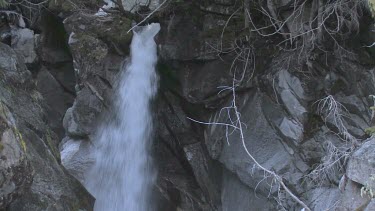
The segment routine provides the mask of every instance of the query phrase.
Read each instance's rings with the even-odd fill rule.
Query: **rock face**
[[[372,168],[375,164],[374,149],[375,151],[375,141],[372,137],[369,141],[368,139],[367,142],[362,145],[353,155],[349,161],[348,165],[347,174],[348,178],[355,182],[360,183],[358,184],[366,185],[372,188],[375,188],[375,184],[371,179],[375,174],[374,169]]]
[[[375,102],[368,97],[375,94],[375,78],[372,48],[357,48],[374,41],[369,28],[370,23],[365,16],[361,20],[359,33],[344,42],[351,53],[329,49],[310,52],[309,57],[301,59],[301,52],[291,52],[278,49],[281,36],[262,36],[256,33],[247,34],[246,20],[236,1],[228,0],[198,1],[176,1],[164,5],[150,20],[160,22],[162,29],[157,38],[159,58],[158,71],[160,78],[159,92],[153,103],[155,128],[152,153],[159,172],[155,192],[158,210],[302,210],[301,206],[286,193],[271,176],[259,168],[258,164],[278,174],[292,192],[313,210],[373,210],[375,140],[367,129],[374,125],[372,106]],[[96,14],[103,5],[96,0],[64,1],[49,1],[48,10],[33,18],[27,27],[7,25],[1,29],[4,44],[0,46],[0,170],[3,176],[0,180],[0,209],[19,210],[91,210],[93,201],[78,182],[84,183],[84,173],[95,161],[92,152],[95,146],[95,136],[99,123],[116,115],[110,111],[120,67],[125,64],[132,35],[126,32],[132,27],[132,21],[113,6],[105,16]],[[282,16],[287,14],[292,1],[273,1]],[[137,7],[142,11],[155,8],[164,1],[151,1],[151,5]],[[293,23],[287,22],[292,34],[298,32]],[[133,5],[132,1],[124,1],[126,9]],[[250,1],[251,7],[257,7],[256,1]],[[238,121],[236,111],[240,113]]]
[[[233,62],[238,55],[230,51],[218,56],[217,48],[228,49],[232,46],[231,39],[241,33],[241,28],[236,21],[227,23],[228,17],[236,10],[234,1],[186,2],[173,4],[173,15],[158,17],[163,29],[157,37],[160,60],[158,67],[160,78],[159,94],[155,102],[155,124],[154,157],[158,166],[158,185],[163,205],[172,209],[191,210],[276,210],[281,206],[287,210],[301,210],[300,206],[284,192],[279,190],[274,180],[262,171],[248,155],[245,147],[260,165],[282,176],[287,186],[313,210],[336,209],[350,210],[368,205],[368,200],[360,196],[361,189],[367,178],[356,178],[352,175],[369,176],[373,168],[367,159],[357,158],[368,144],[364,144],[350,159],[345,172],[345,159],[366,139],[365,129],[371,126],[371,114],[368,108],[374,104],[367,96],[375,92],[373,63],[369,61],[370,55],[365,53],[359,64],[358,57],[343,53],[340,58],[330,55],[329,64],[319,53],[301,65],[297,54],[288,52],[275,53],[274,40],[253,34],[250,40],[254,46],[251,64],[241,61]],[[63,22],[70,37],[69,42],[77,75],[77,96],[73,105],[65,114],[64,127],[67,135],[61,145],[62,161],[69,172],[82,181],[82,174],[93,161],[90,154],[97,124],[110,114],[111,94],[116,84],[116,76],[122,61],[127,55],[126,45],[130,42],[130,37],[122,36],[122,41],[112,33],[109,27],[123,24],[124,28],[117,30],[118,35],[130,28],[130,21],[116,15],[101,17],[84,16],[74,12]],[[242,78],[242,82],[236,89],[236,108],[241,114],[244,140],[242,141],[239,131],[222,125],[240,123],[235,120],[233,105],[233,92],[224,89],[233,86],[233,78]],[[337,105],[336,113],[331,113],[332,105]],[[307,75],[294,69],[307,69]],[[346,201],[341,208],[337,205],[339,201]],[[231,28],[223,33],[223,26]],[[244,68],[244,73],[233,71]],[[358,204],[349,202],[357,199]],[[280,6],[289,4],[285,1]]]
[[[12,39],[11,37],[12,42],[11,46],[16,52],[23,56],[24,59],[26,64],[28,64],[35,63],[37,59],[36,48],[36,43],[38,38],[39,37],[33,34],[35,33],[31,30],[26,28],[15,28],[12,32]]]
[[[9,210],[92,210],[93,199],[80,184],[69,175],[60,164],[60,157],[58,149],[59,137],[56,133],[62,126],[59,118],[49,118],[51,114],[59,116],[53,111],[66,110],[64,106],[63,90],[56,80],[44,67],[32,71],[37,75],[35,79],[25,64],[37,67],[36,63],[41,60],[36,53],[36,35],[29,29],[23,29],[13,26],[11,47],[0,42],[0,165],[1,179],[0,186],[0,209]],[[39,81],[38,86],[34,81]]]
[[[1,112],[0,116],[1,126],[1,168],[0,170],[2,175],[1,182],[1,198],[0,207],[3,208],[10,204],[17,195],[18,194],[22,194],[26,189],[30,188],[32,182],[33,172],[28,161],[25,156],[26,150],[26,146],[24,141],[16,126],[15,120],[12,114],[6,106],[1,102]]]

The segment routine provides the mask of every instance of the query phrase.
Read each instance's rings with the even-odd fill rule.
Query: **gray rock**
[[[24,83],[30,80],[31,78],[31,73],[27,70],[26,66],[23,61],[23,58],[21,58],[17,55],[15,51],[7,45],[0,43],[0,68],[2,69],[1,73],[3,76],[0,80],[1,80],[5,83],[6,82],[12,83],[10,82],[17,83]]]
[[[306,121],[307,117],[307,111],[305,107],[301,104],[301,102],[308,99],[308,98],[305,93],[300,81],[297,77],[292,76],[287,70],[281,70],[278,74],[278,84],[280,91],[279,90],[281,100],[287,109],[290,115],[296,118],[296,120],[301,121],[299,122],[304,123]]]
[[[85,174],[90,167],[92,166],[95,161],[93,154],[94,148],[91,143],[86,140],[78,140],[70,139],[66,137],[62,142],[60,147],[61,161],[62,165],[68,170],[68,172],[83,184],[85,184]]]
[[[28,64],[35,63],[37,60],[37,56],[35,46],[36,48],[36,36],[32,30],[25,28],[13,28],[12,31],[12,41],[11,45],[14,50],[18,53],[23,56],[25,63]]]
[[[93,199],[74,178],[70,177],[63,168],[57,161],[52,150],[48,147],[48,142],[42,139],[31,130],[24,128],[23,132],[23,136],[27,138],[26,146],[27,150],[27,157],[30,162],[35,172],[31,186],[26,193],[19,197],[9,206],[8,210],[13,211],[41,210],[60,211],[68,210],[72,211],[77,209],[92,210],[93,204]]]
[[[263,95],[259,92],[247,95],[239,97],[242,101],[238,103],[239,109],[244,127],[244,141],[249,152],[256,158],[258,162],[266,168],[271,169],[282,175],[286,172],[284,176],[287,177],[289,182],[297,187],[303,172],[307,171],[307,165],[302,162],[297,162],[297,158],[294,157],[292,150],[288,150],[283,142],[281,137],[278,136],[276,131],[270,126],[262,111],[262,101]],[[207,138],[206,141],[207,147],[210,151],[218,140],[224,143],[220,154],[219,159],[225,166],[229,170],[237,174],[241,181],[252,188],[257,187],[261,194],[269,194],[269,187],[264,183],[258,183],[263,179],[264,173],[256,167],[254,163],[246,153],[238,132],[232,132],[229,128],[228,145],[226,142],[225,131],[225,127],[216,125],[212,125],[207,128],[206,134]],[[228,120],[223,117],[209,120],[212,122],[225,122]]]
[[[300,147],[302,156],[306,162],[311,163],[319,163],[324,156],[326,152],[325,151],[325,147],[329,141],[335,145],[340,146],[341,140],[331,132],[329,130],[327,127],[322,127],[320,130],[315,132],[312,138],[309,139],[304,142]]]
[[[352,114],[354,114],[361,117],[367,122],[371,121],[370,120],[370,111],[369,106],[365,105],[363,100],[361,100],[358,96],[354,95],[352,95],[346,96],[342,94],[338,94],[338,95],[334,97]]]
[[[96,122],[95,120],[97,119],[104,106],[98,97],[94,94],[86,86],[78,92],[76,99],[72,107],[68,109],[64,117],[63,124],[68,136],[77,137],[86,137],[91,134],[93,134],[93,130],[95,130]]]
[[[220,202],[220,194],[219,181],[218,176],[220,172],[220,168],[212,162],[206,153],[203,148],[201,143],[196,143],[194,144],[188,145],[184,147],[185,154],[188,161],[193,170],[196,179],[204,194],[207,195],[210,200],[210,204],[213,206],[217,206]]]
[[[72,178],[64,171],[62,166],[58,163],[59,157],[57,149],[58,137],[50,128],[45,121],[45,103],[41,95],[36,89],[23,61],[22,57],[17,57],[16,53],[9,47],[0,43],[0,75],[2,75],[0,82],[0,97],[1,107],[0,112],[2,115],[1,120],[6,119],[0,125],[1,142],[4,142],[4,148],[0,153],[4,156],[0,162],[0,171],[6,170],[10,164],[14,167],[4,179],[4,189],[1,188],[5,195],[4,202],[1,206],[8,204],[7,209],[11,211],[36,210],[70,210],[81,209],[92,210],[92,199],[88,193]],[[8,195],[14,193],[10,187],[13,187],[17,193],[9,201]],[[9,157],[9,160],[4,161],[4,157]],[[22,167],[28,163],[29,167]],[[15,185],[7,186],[13,182]],[[22,165],[16,164],[18,161]],[[12,175],[17,176],[12,179]]]
[[[294,116],[295,117],[300,121],[303,122],[306,120],[307,116],[307,111],[300,103],[293,93],[289,90],[282,90],[280,94],[280,96],[290,115]]]
[[[39,92],[40,92],[47,103],[60,117],[62,117],[67,109],[66,101],[64,97],[64,91],[63,89],[56,80],[49,72],[48,70],[44,69],[42,69],[42,70],[38,72],[37,79],[37,88]]]
[[[370,203],[368,204],[364,210],[365,211],[371,211],[375,210],[375,200],[372,199]]]
[[[52,64],[56,64],[64,62],[71,62],[72,60],[71,56],[65,51],[67,50],[57,48],[47,47],[43,47],[41,51],[41,59],[45,62]]]
[[[300,79],[296,77],[291,75],[287,70],[280,70],[278,74],[278,85],[281,89],[285,90],[289,90],[293,92],[299,100],[300,99],[308,99],[307,95],[306,95],[301,83]]]
[[[294,120],[289,119],[285,117],[284,117],[279,127],[279,129],[283,136],[287,137],[286,138],[291,140],[295,142],[296,146],[297,145],[301,142],[303,138],[303,134],[304,130],[302,125],[298,122]]]
[[[361,197],[361,185],[357,183],[352,181],[349,179],[346,184],[345,189],[341,196],[340,203],[338,203],[337,208],[339,210],[349,211],[354,210],[364,210],[370,201],[371,200],[369,197],[365,196]]]
[[[264,196],[256,192],[256,190],[250,189],[237,178],[233,173],[229,172],[225,172],[222,181],[223,181],[222,186],[221,202],[222,206],[221,210],[225,211],[242,210],[256,210],[262,211],[275,210],[275,208],[272,201],[271,201]]]
[[[63,88],[49,72],[49,71],[43,68],[43,69],[39,71],[36,79],[37,89],[41,94],[43,98],[48,106],[46,110],[46,114],[51,127],[57,134],[63,135],[63,128],[61,124],[64,115],[69,106],[69,103],[73,101],[73,97],[65,92]]]
[[[149,5],[149,8],[151,11],[156,9],[163,1],[161,0],[154,0],[148,1],[150,0],[123,0],[123,5],[125,10],[135,12],[133,11],[137,11],[139,9],[139,5]]]
[[[356,137],[362,138],[362,137],[366,136],[365,130],[370,127],[369,123],[367,123],[364,119],[357,115],[352,113],[348,113],[350,114],[347,114],[345,120],[344,119],[344,124],[346,127],[349,133]]]
[[[281,105],[274,102],[269,98],[265,96],[262,100],[262,110],[266,119],[273,128],[275,128],[279,135],[279,136],[283,138],[283,144],[285,141],[285,146],[288,150],[290,154],[294,154],[293,148],[299,147],[300,143],[303,138],[304,129],[300,122],[290,117],[285,110]]]
[[[354,152],[350,159],[348,163],[347,170],[347,176],[352,180],[363,185],[367,185],[370,187],[375,188],[375,181],[370,179],[374,174],[375,176],[375,169],[373,168],[375,165],[375,138],[370,138],[357,150]]]
[[[48,68],[49,71],[60,85],[61,86],[63,87],[65,92],[68,97],[75,97],[75,90],[76,80],[75,73],[72,61],[71,59],[69,62],[62,63],[57,66],[52,66]],[[66,102],[72,103],[71,99],[69,102],[69,100]]]
[[[234,13],[235,9],[235,4],[232,3],[234,2],[229,2],[227,1],[223,4],[222,0],[221,2],[216,1],[215,4],[202,4],[200,8],[208,13],[212,13],[221,15],[225,16],[229,16]]]
[[[203,13],[194,13],[194,18],[192,18],[192,14],[184,13],[174,16],[170,19],[163,20],[161,23],[161,31],[158,40],[160,56],[163,60],[169,61],[173,60],[184,61],[190,61],[194,60],[202,62],[203,61],[210,61],[214,60],[219,61],[217,56],[219,49],[223,49],[231,48],[233,43],[224,38],[235,36],[234,31],[239,28],[239,26],[233,27],[233,31],[227,30],[222,41],[221,38],[224,24],[228,19],[215,13],[217,12],[225,14],[229,12],[233,12],[236,9],[235,6],[229,5],[212,4],[212,2],[200,2],[197,4],[201,10],[210,11]],[[193,11],[197,9],[191,6],[187,10]],[[195,18],[199,19],[200,24],[199,25],[195,22]],[[228,65],[227,62],[223,62],[222,65]],[[233,59],[236,55],[232,55]],[[226,72],[229,72],[229,67]],[[202,23],[204,27],[200,26]],[[217,73],[221,73],[218,70]]]
[[[15,199],[17,195],[20,195],[24,193],[26,189],[30,187],[32,182],[33,172],[31,167],[27,159],[25,159],[26,148],[24,139],[22,137],[17,128],[14,117],[7,107],[0,100],[0,174],[2,175],[0,178],[0,209],[3,209],[11,203]]]
[[[226,84],[230,84],[232,79],[223,71],[217,71],[222,70],[229,68],[229,66],[225,65],[220,61],[215,61],[202,64],[190,64],[186,65],[182,72],[181,79],[182,93],[187,100],[192,103],[206,102],[217,98],[219,90],[218,87]],[[199,78],[202,80],[195,80],[195,78]]]
[[[334,210],[339,206],[340,200],[340,192],[337,188],[333,188],[321,187],[308,191],[305,195],[304,193],[304,198],[308,198],[307,204],[311,209],[315,211],[330,210]]]

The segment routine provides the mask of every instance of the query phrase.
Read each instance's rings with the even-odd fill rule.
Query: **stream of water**
[[[96,199],[94,211],[147,211],[152,210],[151,195],[152,185],[155,179],[156,174],[153,169],[151,158],[149,152],[152,127],[152,117],[150,109],[150,102],[156,93],[158,79],[155,71],[155,67],[157,60],[157,50],[154,36],[160,31],[160,24],[154,23],[147,26],[141,27],[135,30],[131,46],[131,53],[130,62],[124,66],[121,71],[116,93],[113,111],[113,118],[108,121],[104,122],[98,132],[96,141],[97,149],[95,153],[96,162],[87,175],[86,180],[88,190],[93,194]]]

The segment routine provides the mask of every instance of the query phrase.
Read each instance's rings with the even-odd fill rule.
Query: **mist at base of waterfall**
[[[152,130],[152,117],[150,109],[150,101],[156,95],[158,78],[155,71],[155,67],[157,60],[157,51],[154,36],[160,31],[160,24],[154,23],[147,26],[138,28],[134,33],[131,45],[131,53],[130,62],[122,68],[116,89],[115,100],[112,114],[113,118],[103,122],[98,130],[96,139],[94,144],[97,146],[95,153],[95,163],[92,169],[86,174],[86,186],[89,191],[96,199],[94,211],[147,211],[152,210],[151,195],[152,187],[156,177],[156,173],[153,169],[152,161],[149,150],[151,143],[150,137]]]

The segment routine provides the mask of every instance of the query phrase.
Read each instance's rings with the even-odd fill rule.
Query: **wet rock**
[[[118,14],[113,14],[112,16],[104,18],[100,18],[96,16],[87,16],[80,13],[77,13],[70,16],[64,20],[64,25],[66,30],[68,34],[75,33],[74,37],[70,37],[81,41],[71,44],[73,55],[76,59],[80,56],[92,56],[101,55],[102,50],[104,45],[93,39],[93,38],[97,39],[107,44],[107,48],[123,56],[129,53],[129,49],[128,47],[131,41],[132,33],[128,33],[128,31],[131,27],[131,21],[125,17]],[[74,48],[77,44],[81,48],[81,52],[74,55]],[[85,51],[87,55],[83,54]],[[86,40],[88,42],[83,42]]]
[[[68,136],[75,137],[86,137],[91,134],[93,134],[93,130],[95,130],[96,122],[95,120],[98,118],[100,113],[103,109],[103,104],[97,96],[96,96],[89,88],[85,87],[77,93],[76,99],[72,107],[68,109],[64,117],[63,124]]]
[[[68,172],[83,184],[84,184],[85,174],[89,168],[93,165],[94,161],[93,152],[94,148],[91,143],[86,140],[76,140],[70,139],[66,137],[62,141],[60,148],[61,160],[62,165],[68,170]]]

